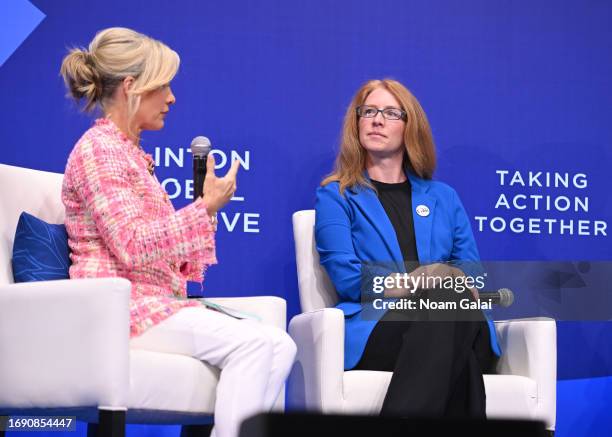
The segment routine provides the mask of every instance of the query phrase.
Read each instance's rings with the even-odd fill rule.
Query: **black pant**
[[[375,327],[368,340],[363,356],[355,368],[357,370],[371,370],[392,371],[393,375],[381,411],[381,416],[462,417],[485,418],[486,399],[482,374],[493,367],[496,357],[491,350],[488,327],[480,310],[472,310],[472,317],[452,317],[446,312],[441,322],[433,312],[396,311],[392,310],[387,312]],[[436,290],[431,290],[420,297],[439,296]]]

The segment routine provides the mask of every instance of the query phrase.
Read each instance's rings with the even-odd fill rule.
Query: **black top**
[[[372,183],[378,192],[378,197],[392,224],[395,231],[402,255],[405,262],[418,262],[418,257],[416,243],[412,210],[411,185],[409,179],[401,183],[384,183],[371,179]]]

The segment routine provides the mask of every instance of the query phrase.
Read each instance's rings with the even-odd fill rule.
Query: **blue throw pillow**
[[[12,262],[14,282],[26,282],[48,280],[68,279],[70,262],[67,232],[63,224],[49,224],[23,211],[18,222],[14,243]]]

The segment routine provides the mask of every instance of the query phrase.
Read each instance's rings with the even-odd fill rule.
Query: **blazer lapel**
[[[435,212],[436,202],[435,198],[427,194],[429,187],[427,183],[411,174],[408,174],[412,188],[412,210],[418,256],[420,263],[428,263],[436,260],[431,260],[431,238],[433,219]]]
[[[355,203],[361,211],[365,219],[369,221],[373,228],[377,230],[386,247],[390,259],[371,260],[374,261],[386,261],[393,260],[398,264],[398,268],[402,267],[400,272],[404,272],[404,266],[403,259],[395,231],[387,215],[374,190],[364,187],[360,187],[355,189],[351,194]]]

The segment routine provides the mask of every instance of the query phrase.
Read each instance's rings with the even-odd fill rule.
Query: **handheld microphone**
[[[486,301],[492,304],[498,305],[502,307],[508,307],[513,304],[514,298],[514,293],[510,289],[506,288],[502,288],[495,292],[479,292],[479,301]]]
[[[203,194],[203,186],[206,175],[206,164],[208,155],[212,148],[210,140],[206,137],[202,136],[196,136],[191,143],[191,149],[193,156],[193,175],[194,201]]]

